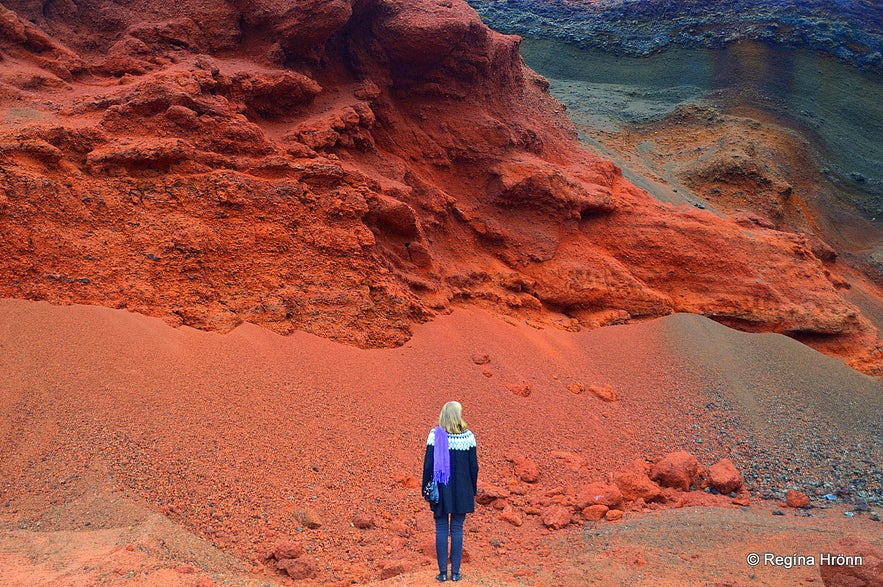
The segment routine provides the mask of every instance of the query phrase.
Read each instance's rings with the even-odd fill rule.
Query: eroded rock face
[[[828,279],[826,268],[804,237],[661,204],[627,182],[617,167],[579,149],[568,122],[547,93],[548,83],[521,64],[517,38],[493,32],[461,0],[430,1],[186,2],[186,10],[149,0],[132,5],[95,0],[78,3],[7,2],[0,15],[2,123],[0,130],[0,296],[123,307],[194,327],[225,331],[246,320],[285,333],[300,329],[366,347],[399,344],[408,338],[411,326],[464,301],[543,324],[576,329],[683,311],[703,314],[745,330],[780,332],[801,338],[869,373],[880,373],[882,362],[874,329]]]

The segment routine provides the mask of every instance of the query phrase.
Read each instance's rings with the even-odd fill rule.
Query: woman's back
[[[463,542],[463,527],[467,513],[474,512],[477,487],[478,465],[476,439],[462,418],[462,406],[457,402],[448,402],[442,409],[438,421],[439,425],[433,428],[428,435],[424,460],[422,488],[435,482],[438,489],[438,501],[429,501],[436,525],[436,549],[439,571],[436,580],[447,581],[448,541],[450,536],[451,581],[459,581]]]

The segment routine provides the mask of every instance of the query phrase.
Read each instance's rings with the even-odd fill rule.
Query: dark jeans
[[[439,570],[442,574],[447,572],[448,549],[448,537],[450,534],[450,550],[451,570],[452,574],[459,574],[462,557],[463,541],[463,528],[466,514],[451,514],[435,517],[436,531],[436,550]]]

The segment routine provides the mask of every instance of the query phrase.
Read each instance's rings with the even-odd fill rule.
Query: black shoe
[[[447,574],[445,573],[440,573],[435,577],[437,581],[442,582],[448,581],[447,580]],[[458,574],[458,578],[457,581],[459,579],[459,575]]]
[[[451,580],[452,581],[458,581],[461,579],[461,575],[458,573],[452,573]]]

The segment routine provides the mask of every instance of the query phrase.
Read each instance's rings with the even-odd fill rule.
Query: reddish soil
[[[3,538],[0,545],[6,584],[85,585],[95,584],[194,585],[200,577],[246,585],[289,581],[264,558],[279,542],[294,540],[313,564],[303,583],[362,584],[401,574],[389,584],[432,584],[431,517],[416,488],[425,436],[444,400],[458,398],[479,441],[483,492],[505,490],[506,497],[481,506],[468,522],[466,575],[491,585],[641,584],[641,577],[667,578],[674,586],[687,556],[691,583],[714,578],[747,580],[742,551],[792,549],[809,548],[853,533],[880,546],[880,526],[864,511],[847,520],[844,508],[805,511],[809,518],[771,516],[775,503],[758,498],[765,492],[781,501],[785,487],[806,489],[814,506],[825,506],[821,493],[835,492],[843,500],[872,504],[883,492],[870,463],[881,463],[880,422],[883,400],[879,383],[782,336],[743,335],[703,318],[679,315],[640,324],[571,333],[506,322],[482,311],[462,309],[418,328],[411,342],[397,349],[363,350],[300,333],[285,338],[246,323],[227,335],[170,327],[161,321],[117,310],[7,300],[0,303],[0,345],[4,377],[0,385]],[[706,464],[733,457],[752,491],[747,512],[726,495],[668,490],[660,503],[630,503],[621,522],[584,522],[570,506],[587,483],[606,482],[636,459],[656,460],[673,450],[688,450]],[[818,576],[816,567],[791,576],[772,569],[755,575],[766,585],[795,584],[784,577]],[[551,530],[543,522],[546,508],[568,507],[564,530]],[[518,480],[514,463],[532,460],[539,476],[533,484]],[[724,534],[733,557],[705,566],[700,559],[718,550]],[[616,390],[617,400],[605,401],[587,390],[608,385]],[[787,398],[778,377],[795,382],[801,395]],[[851,471],[863,471],[866,486],[846,484]],[[686,519],[652,512],[687,507]],[[367,529],[354,527],[357,515],[372,522]],[[788,455],[787,476],[774,464]],[[700,532],[705,523],[728,530]],[[826,474],[838,481],[824,486]]]

